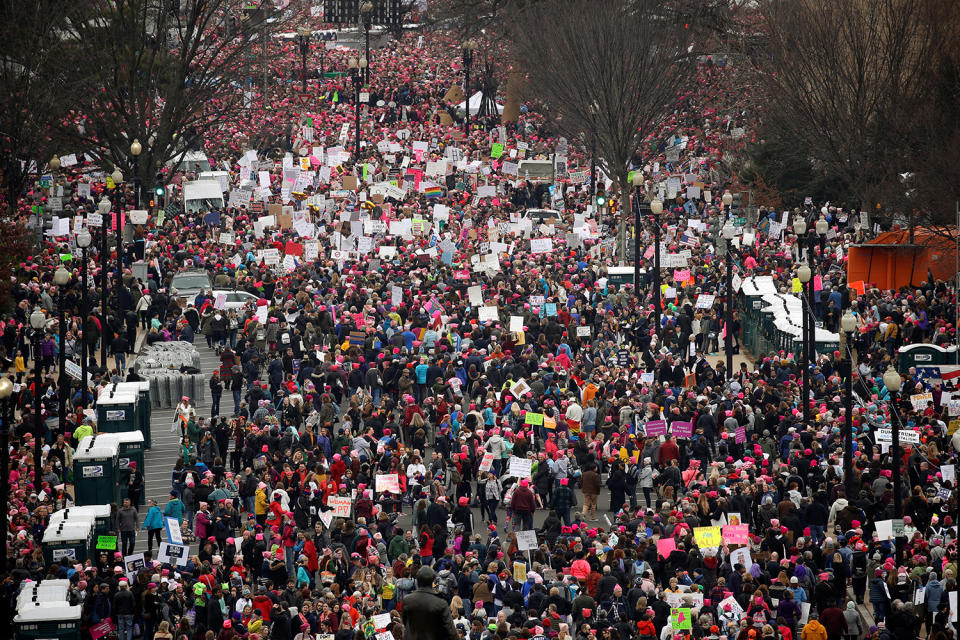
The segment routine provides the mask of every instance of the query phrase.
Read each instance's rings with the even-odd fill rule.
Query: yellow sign
[[[513,575],[515,581],[521,583],[526,581],[527,575],[527,571],[525,563],[518,562],[514,562],[513,567]]]
[[[694,528],[694,534],[697,545],[701,548],[712,547],[719,547],[722,543],[722,529],[718,526],[712,526],[710,527],[698,527]]]
[[[107,176],[106,179],[106,187],[109,189],[113,189],[117,186],[111,176]]]
[[[792,281],[792,293],[800,293],[802,290],[802,283],[799,278],[795,277]]]

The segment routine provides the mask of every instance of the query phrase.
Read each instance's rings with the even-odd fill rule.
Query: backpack
[[[439,594],[446,596],[451,596],[455,593],[457,586],[457,580],[451,571],[447,569],[443,569],[437,574],[436,583],[436,589]]]

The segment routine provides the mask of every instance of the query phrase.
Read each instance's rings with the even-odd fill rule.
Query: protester
[[[955,639],[948,594],[957,590],[955,462],[960,441],[948,423],[958,407],[954,376],[900,368],[903,393],[892,399],[882,378],[905,344],[954,342],[956,288],[930,277],[903,291],[882,291],[846,282],[848,249],[870,233],[854,212],[832,205],[761,209],[738,239],[737,280],[768,276],[779,292],[791,294],[803,250],[787,221],[825,219],[831,232],[812,252],[817,273],[812,312],[832,332],[847,309],[855,313],[856,399],[847,417],[846,350],[817,350],[810,366],[809,420],[803,419],[802,359],[787,345],[745,355],[730,372],[718,352],[729,330],[739,351],[743,306],[724,324],[723,304],[748,302],[726,286],[714,231],[737,217],[719,205],[720,194],[735,184],[722,163],[730,129],[757,125],[714,94],[730,92],[730,70],[706,62],[674,115],[630,169],[643,175],[638,194],[664,202],[657,235],[669,259],[658,317],[652,282],[618,284],[611,269],[619,263],[609,211],[598,211],[589,180],[589,154],[561,137],[534,104],[523,104],[518,122],[501,126],[493,115],[472,117],[470,131],[446,124],[449,87],[462,81],[457,42],[442,31],[402,37],[373,52],[368,102],[362,108],[359,157],[352,146],[354,107],[349,78],[310,79],[316,103],[302,109],[289,84],[299,66],[297,48],[277,39],[288,66],[273,70],[277,84],[255,97],[248,122],[225,122],[222,134],[203,141],[207,156],[230,173],[228,206],[191,213],[170,205],[133,230],[138,244],[103,272],[93,247],[87,291],[69,238],[46,238],[44,250],[13,271],[14,311],[3,319],[3,360],[16,377],[17,425],[10,431],[9,570],[16,581],[64,577],[83,612],[84,633],[108,618],[121,638],[279,638],[413,636],[491,640],[503,638],[817,640],[916,635]],[[219,368],[208,375],[210,422],[186,395],[163,428],[180,436],[178,464],[159,491],[132,462],[127,501],[113,509],[121,549],[76,563],[46,564],[40,542],[51,512],[73,504],[71,456],[80,439],[98,429],[95,400],[114,374],[93,359],[90,395],[66,380],[32,375],[29,314],[58,293],[52,273],[68,253],[67,334],[100,349],[144,343],[183,340],[217,350]],[[207,270],[216,290],[246,292],[252,300],[227,311],[210,290],[180,304],[171,277],[186,268]],[[45,433],[42,459],[34,459],[33,397],[51,417],[68,383],[68,418]],[[164,517],[179,522],[190,552],[185,564],[157,561]],[[64,198],[73,213],[90,214],[105,187],[78,168],[68,178],[92,193]],[[520,159],[566,160],[552,185],[519,174]],[[148,530],[144,569],[120,580],[141,528]],[[54,368],[58,334],[51,320],[38,355],[41,374]],[[913,435],[898,460],[881,433],[896,420]],[[894,474],[903,481],[903,535],[894,543]],[[654,232],[639,229],[640,260],[653,270]],[[192,172],[164,171],[173,201]],[[90,309],[81,300],[96,300],[107,274],[113,305]],[[846,418],[852,423],[852,475],[844,477]],[[351,52],[330,50],[328,68],[344,69]],[[152,497],[140,521],[138,496],[169,496],[162,510]],[[556,208],[557,217],[533,222],[527,209]],[[146,278],[133,275],[134,260],[146,266]]]

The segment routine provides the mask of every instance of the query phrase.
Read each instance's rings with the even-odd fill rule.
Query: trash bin
[[[98,535],[107,535],[111,530],[111,508],[109,504],[103,504],[101,505],[75,506],[64,509],[51,514],[49,526],[53,526],[60,523],[61,521],[70,522],[77,520],[90,520],[92,517],[94,524],[94,538]]]
[[[80,506],[119,503],[119,477],[118,456],[120,444],[115,434],[102,434],[84,437],[74,455],[74,481],[75,503]]]
[[[44,531],[43,540],[43,553],[47,566],[54,563],[71,565],[85,562],[88,558],[93,542],[94,523],[92,519],[67,522],[62,522],[55,526],[50,526]]]
[[[119,497],[121,501],[127,497],[129,478],[131,473],[130,462],[135,462],[141,473],[145,475],[144,458],[145,442],[143,434],[139,431],[133,431],[115,434],[119,440],[120,444],[118,455],[119,479]],[[145,490],[140,496],[137,506],[145,504]]]
[[[132,431],[137,430],[136,413],[138,402],[137,393],[128,391],[121,393],[116,391],[112,393],[104,391],[97,401],[98,429],[99,433],[112,433]]]
[[[14,619],[15,629],[15,637],[21,640],[81,640],[81,617],[82,609],[81,605],[71,606],[65,601],[63,602],[31,602],[18,609],[17,613]]]

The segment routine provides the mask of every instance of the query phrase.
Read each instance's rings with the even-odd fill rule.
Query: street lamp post
[[[655,332],[659,338],[661,334],[661,295],[660,272],[660,215],[663,209],[663,205],[657,198],[650,202],[650,209],[653,221],[655,246],[654,259],[653,306],[654,306]]]
[[[59,398],[58,413],[61,426],[63,425],[66,417],[66,403],[70,388],[69,377],[65,373],[66,352],[65,348],[66,336],[65,306],[66,302],[65,289],[70,279],[70,273],[61,265],[54,273],[54,281],[57,286],[58,294],[58,316],[59,336],[60,340],[58,362],[59,376],[58,380],[59,392]]]
[[[465,133],[469,134],[470,126],[470,104],[469,104],[471,93],[471,69],[475,52],[477,45],[474,40],[468,39],[462,43],[463,60],[465,71],[465,115]]]
[[[856,328],[856,319],[849,307],[844,313],[840,321],[841,329],[845,337],[845,354],[847,365],[846,369],[845,392],[844,454],[843,463],[847,499],[853,499],[855,487],[853,480],[853,426],[852,421],[853,405],[852,382],[854,370],[854,363],[850,346],[853,334]]]
[[[804,305],[803,295],[806,283],[810,281],[811,272],[809,265],[802,262],[797,272],[797,276],[801,283],[801,335],[802,339],[800,355],[802,387],[801,399],[803,423],[805,427],[809,422],[809,370],[807,354],[807,344],[808,340],[807,327],[807,315]],[[806,229],[806,223],[802,216],[797,216],[794,221],[793,227],[798,243],[798,249],[802,252]],[[801,258],[798,253],[798,260]]]
[[[639,290],[640,282],[641,239],[641,206],[639,189],[643,184],[643,179],[642,172],[638,171],[633,174],[632,184],[634,188],[633,193],[632,207],[634,215],[634,293],[636,294],[639,304],[640,298]],[[650,205],[645,203],[643,209],[648,209]]]
[[[101,306],[100,312],[103,323],[106,319],[107,299],[107,231],[109,224],[109,216],[112,204],[108,198],[103,197],[98,205],[98,209],[104,220],[101,230],[100,264],[101,286],[100,298]],[[102,335],[101,338],[101,355],[100,359],[102,368],[106,370],[106,351]]]
[[[81,331],[86,320],[88,288],[87,279],[87,251],[92,241],[92,237],[88,230],[84,227],[77,236],[77,244],[81,251],[81,300],[80,304],[81,324]],[[87,393],[87,388],[88,354],[86,341],[85,337],[80,340],[81,346],[81,380],[80,384],[81,392],[81,403],[86,409]]]
[[[8,377],[1,377],[0,382],[0,502],[5,510],[9,499],[9,474],[8,470],[9,444],[9,434],[14,414],[11,399],[13,392],[13,384]],[[0,575],[6,575],[9,568],[7,553],[7,535],[2,535],[0,540]]]
[[[14,417],[13,403],[11,399],[13,394],[13,384],[8,377],[1,377],[0,382],[0,502],[5,510],[9,500],[9,473],[8,469],[9,445],[9,435]],[[6,575],[9,570],[7,536],[3,534],[0,538],[0,575]]]
[[[358,62],[357,58],[351,57],[348,62],[349,69],[355,90],[355,126],[356,130],[355,147],[355,161],[359,161],[360,151],[360,90],[364,82],[363,77],[364,71],[367,67],[368,62],[365,57],[361,57]]]
[[[368,0],[362,3],[360,10],[365,36],[365,54],[364,59],[370,61],[370,55],[369,36],[372,24],[373,3]],[[364,83],[369,85],[369,66],[362,67]]]
[[[896,408],[896,404],[901,384],[901,378],[891,365],[884,374],[883,379],[884,384],[890,394],[889,404],[891,416],[892,436],[892,457],[891,472],[893,476],[895,518],[903,519],[903,511],[901,477],[901,451],[899,439],[899,419]],[[896,548],[896,559],[898,566],[902,561],[902,538],[898,535],[895,540]]]
[[[43,312],[37,306],[29,317],[30,326],[33,330],[32,337],[34,353],[34,371],[35,375],[34,384],[34,412],[35,466],[34,479],[35,487],[39,487],[42,469],[42,449],[43,427],[41,404],[42,369],[40,355],[42,334],[46,325],[46,318]]]
[[[728,222],[721,229],[722,236],[726,241],[725,264],[725,294],[724,315],[725,335],[724,345],[726,360],[727,374],[728,380],[733,378],[733,316],[732,309],[733,305],[732,276],[733,252],[732,241],[735,235],[735,227]]]
[[[138,169],[138,164],[139,156],[142,151],[142,146],[136,138],[130,146],[130,151],[132,160],[133,183],[135,195],[134,201],[135,203],[135,207],[139,209],[140,203],[140,183]]]
[[[117,218],[116,223],[116,240],[117,262],[117,281],[121,279],[123,271],[123,246],[122,237],[124,216],[121,199],[122,192],[121,187],[124,178],[119,168],[116,168],[112,174],[112,178],[115,184],[115,192],[117,209],[116,214]]]
[[[301,72],[302,92],[307,94],[307,56],[309,52],[310,40],[313,31],[306,27],[299,27],[297,31],[299,43],[299,47],[301,56]]]
[[[821,216],[810,231],[807,243],[807,258],[814,276],[818,273],[824,257],[826,234],[829,228],[827,221]],[[808,336],[806,340],[808,347],[808,359],[811,363],[816,361],[816,322],[822,314],[817,313],[813,305],[814,297],[814,284],[812,280],[806,291],[811,321],[808,327]],[[815,254],[813,250],[816,243],[819,247],[819,259]]]

